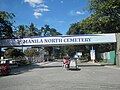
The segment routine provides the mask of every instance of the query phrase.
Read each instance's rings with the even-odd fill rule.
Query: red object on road
[[[10,68],[9,64],[0,64],[0,74],[9,74],[10,72]]]
[[[65,62],[65,64],[69,64],[69,60],[66,59]]]
[[[70,57],[68,56],[64,56],[63,59],[63,63],[65,64],[69,64],[69,61]]]
[[[70,57],[68,56],[64,56],[63,59],[63,67],[66,67],[64,68],[69,69],[69,63]]]

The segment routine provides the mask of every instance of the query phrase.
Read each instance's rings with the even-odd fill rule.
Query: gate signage
[[[46,37],[40,36],[42,37],[38,36],[40,37],[31,37],[16,39],[0,39],[0,46],[30,46],[41,45],[45,46],[44,45],[50,46],[48,45],[65,45],[69,44],[73,45],[80,44],[78,45],[83,44],[92,44],[107,43],[112,43],[116,42],[116,38],[114,33],[112,34],[88,34],[76,35],[68,36],[70,35],[66,36],[54,36]]]

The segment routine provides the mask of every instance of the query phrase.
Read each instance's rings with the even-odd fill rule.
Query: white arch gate
[[[29,37],[17,39],[1,39],[0,42],[0,47],[14,47],[18,46],[16,47],[27,46],[48,46],[63,45],[74,45],[89,44],[93,44],[108,43],[116,43],[117,41],[116,56],[117,56],[116,59],[116,65],[117,63],[119,67],[120,65],[119,53],[120,43],[120,34],[110,33],[112,34],[88,34],[74,35],[58,36],[50,36],[46,37],[42,36],[33,37]]]

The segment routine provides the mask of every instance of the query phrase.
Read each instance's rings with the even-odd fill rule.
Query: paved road
[[[120,90],[120,69],[113,66],[111,66],[107,67],[89,63],[81,63],[79,67],[81,69],[79,70],[67,70],[62,67],[61,66],[62,63],[60,62],[53,62],[49,63],[45,63],[47,64],[42,63],[36,64],[29,66],[22,67],[18,69],[14,69],[12,72],[12,75],[0,77],[0,90]]]

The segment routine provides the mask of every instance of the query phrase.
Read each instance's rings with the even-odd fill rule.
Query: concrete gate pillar
[[[116,65],[120,67],[120,33],[116,33],[116,42],[117,40],[116,47]]]
[[[1,56],[2,53],[1,48],[0,46],[0,60],[2,55]]]

